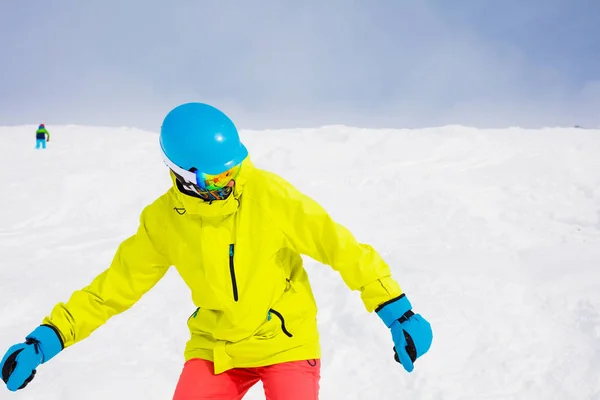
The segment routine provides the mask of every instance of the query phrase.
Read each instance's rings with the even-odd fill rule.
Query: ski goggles
[[[232,193],[234,186],[235,180],[238,176],[241,169],[241,163],[222,173],[218,174],[208,174],[200,172],[197,170],[186,170],[173,163],[163,151],[163,158],[165,163],[174,174],[177,180],[183,185],[185,189],[189,190],[195,193],[201,198],[208,201],[217,200],[224,200]]]

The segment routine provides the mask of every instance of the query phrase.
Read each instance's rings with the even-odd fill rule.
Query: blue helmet
[[[213,175],[220,174],[240,164],[248,155],[248,149],[241,143],[237,129],[229,117],[216,108],[207,104],[193,102],[180,105],[169,112],[162,123],[160,135],[160,145],[165,156],[174,164],[187,171]]]

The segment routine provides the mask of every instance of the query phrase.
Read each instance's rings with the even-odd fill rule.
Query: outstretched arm
[[[164,253],[159,235],[163,234],[164,229],[146,208],[141,216],[139,228],[135,234],[121,243],[109,268],[100,274],[85,288],[75,291],[67,302],[57,304],[49,315],[41,322],[56,328],[60,334],[65,348],[87,337],[96,329],[107,321],[111,317],[128,309],[133,305],[163,277],[170,266],[168,259]]]
[[[410,302],[397,283],[392,277],[388,266],[371,246],[357,242],[349,230],[334,221],[317,202],[302,194],[285,181],[281,180],[274,185],[274,192],[271,197],[275,203],[276,217],[281,223],[282,228],[291,245],[299,252],[331,266],[340,273],[348,287],[353,290],[360,290],[362,299],[368,311],[375,311],[390,330],[393,338],[395,359],[409,372],[413,371],[415,361],[429,350],[433,336],[429,322],[419,314],[414,313]]]
[[[359,243],[348,229],[333,220],[324,208],[311,198],[303,194],[283,179],[273,174],[269,176],[269,180],[273,182],[270,195],[276,215],[274,217],[280,225],[292,248],[338,271],[346,284],[352,290],[358,290],[367,310],[371,312],[380,305],[401,295],[402,291],[398,283],[392,278],[390,268],[375,250],[370,245]]]

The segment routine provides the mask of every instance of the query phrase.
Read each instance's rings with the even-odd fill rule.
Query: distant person
[[[46,142],[50,142],[50,135],[46,128],[44,124],[40,124],[36,132],[36,149],[40,149],[40,146],[42,149],[46,149]]]
[[[129,309],[165,275],[173,265],[190,289],[195,308],[186,322],[191,334],[184,353],[185,362],[174,393],[174,400],[199,399],[240,400],[257,381],[261,381],[268,400],[318,400],[321,350],[317,324],[317,307],[301,255],[307,255],[337,271],[349,289],[359,291],[366,310],[376,312],[391,333],[395,359],[409,372],[413,370],[413,362],[429,350],[432,340],[431,326],[421,315],[413,313],[411,304],[382,258],[370,245],[359,243],[350,231],[334,221],[320,205],[279,176],[254,166],[233,122],[217,108],[201,103],[187,103],[173,109],[164,119],[160,134],[160,147],[172,180],[172,188],[142,210],[138,232],[121,243],[110,266],[87,286],[74,292],[66,303],[59,303],[25,341],[9,348],[0,364],[2,378],[11,392],[23,388],[32,380],[38,366],[49,361],[65,348],[83,340],[112,317]],[[136,336],[141,341],[161,333],[141,327],[138,331],[123,333]]]

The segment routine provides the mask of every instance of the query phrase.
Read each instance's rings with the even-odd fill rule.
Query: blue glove
[[[64,346],[59,334],[55,328],[48,325],[41,325],[28,335],[25,342],[13,346],[8,350],[0,363],[1,376],[8,389],[13,392],[24,388],[34,377],[38,366],[48,361],[63,350]]]
[[[433,338],[430,324],[421,315],[413,313],[411,304],[405,295],[402,295],[379,306],[375,311],[391,331],[394,344],[395,360],[401,364],[407,372],[411,372],[414,368],[414,364],[415,360],[423,355],[429,350]]]

